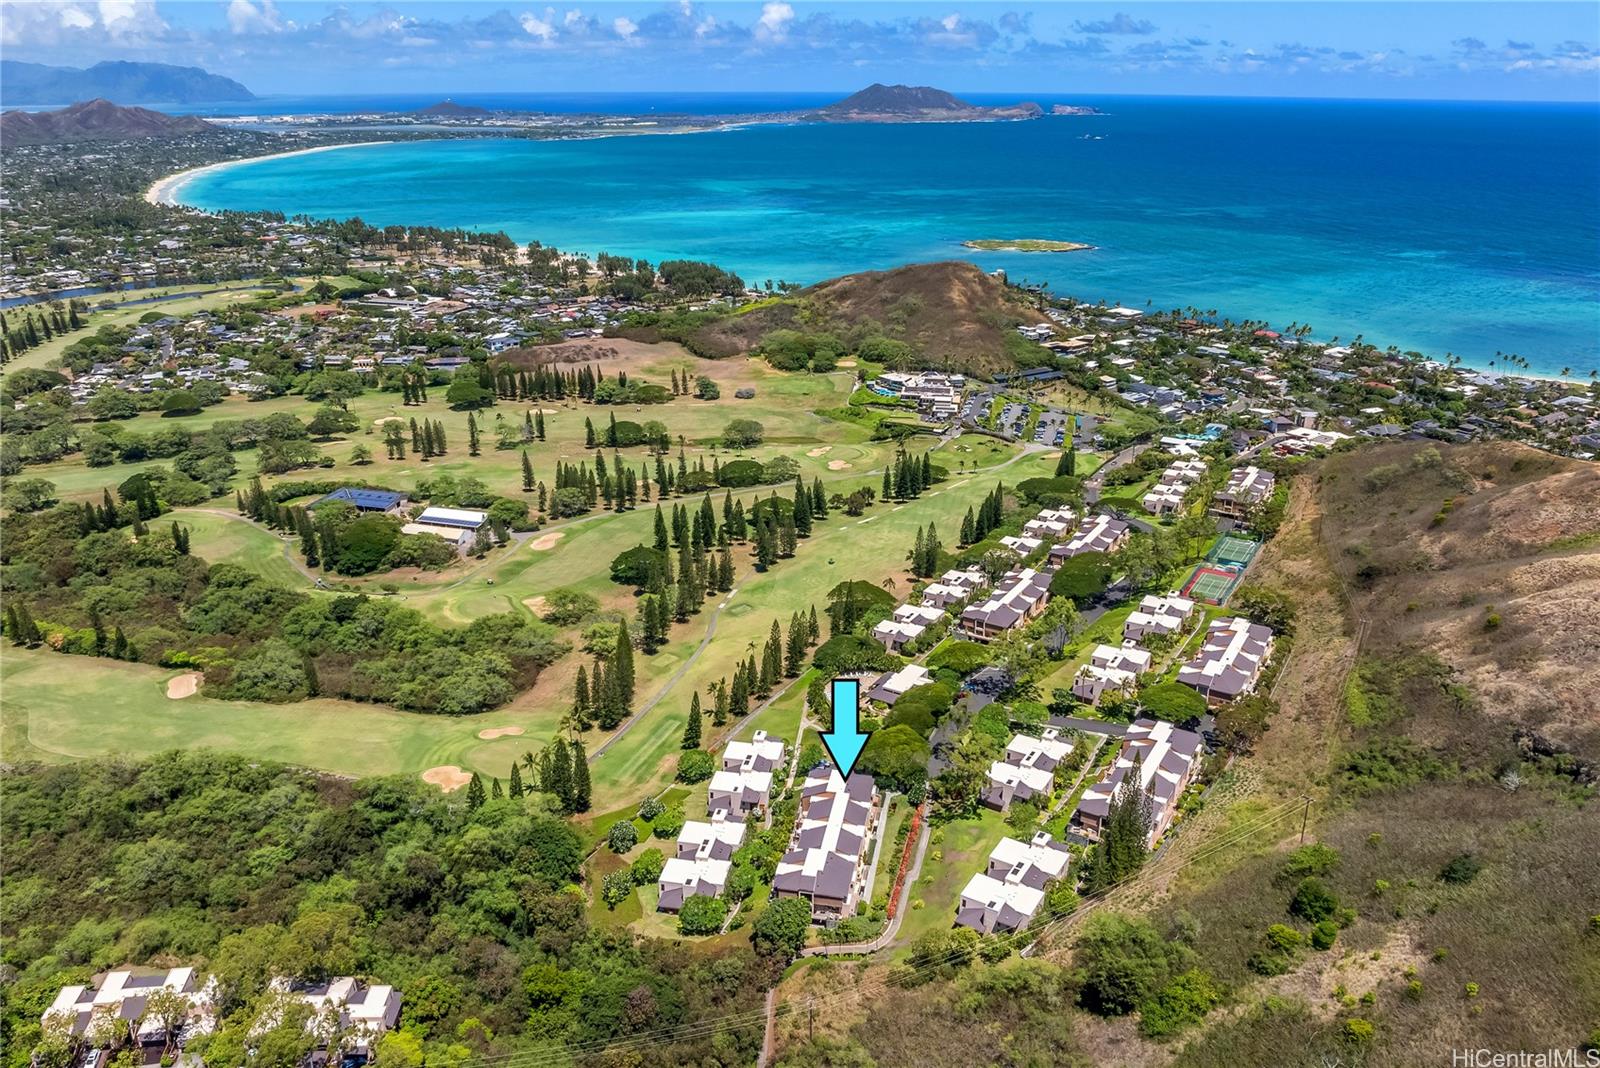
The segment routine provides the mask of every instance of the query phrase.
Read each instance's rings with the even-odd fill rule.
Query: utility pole
[[[1299,838],[1299,844],[1303,845],[1305,841],[1305,835],[1311,799],[1306,796],[1302,817],[1302,825]]]

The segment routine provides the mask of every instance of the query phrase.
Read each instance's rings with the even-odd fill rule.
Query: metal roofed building
[[[406,498],[398,492],[350,487],[341,487],[321,497],[310,506],[314,508],[329,503],[341,502],[353,505],[358,511],[385,513],[396,510],[405,503]]]

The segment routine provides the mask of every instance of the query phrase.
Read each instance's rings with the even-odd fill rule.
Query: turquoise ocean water
[[[711,133],[555,142],[494,140],[375,146],[261,161],[198,177],[184,186],[179,199],[195,206],[494,230],[576,251],[712,260],[752,280],[811,282],[842,273],[956,256],[1088,300],[1216,310],[1225,316],[1311,324],[1318,338],[1364,339],[1486,368],[1499,352],[1520,353],[1536,372],[1584,377],[1600,364],[1600,110],[1591,105],[1554,105],[1119,98],[1089,101],[1109,114],[996,124],[763,126]],[[963,239],[1037,237],[1092,243],[1095,251],[1067,254],[975,253],[961,247]]]

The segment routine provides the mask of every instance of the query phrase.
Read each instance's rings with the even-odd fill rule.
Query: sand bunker
[[[542,618],[543,613],[547,607],[547,600],[545,596],[540,595],[532,597],[525,598],[522,603],[536,616]]]
[[[810,450],[805,454],[809,457],[819,457],[831,451],[832,446],[820,446]]]
[[[505,727],[488,728],[480,731],[477,736],[483,740],[491,740],[505,736],[519,736],[524,734],[524,728],[520,726],[503,726]]]
[[[203,675],[198,672],[192,672],[174,677],[168,682],[166,694],[169,699],[182,699],[194,696],[203,680]]]
[[[389,416],[376,419],[373,424],[375,426],[381,426],[389,422],[404,422],[406,417],[396,416]]]
[[[458,789],[470,782],[471,776],[456,765],[444,765],[431,768],[422,774],[422,779],[426,782],[438,786],[446,792]]]
[[[558,531],[542,535],[531,542],[530,549],[537,551],[551,550],[564,536],[564,532]]]
[[[857,361],[854,359],[844,359],[836,362],[836,366],[842,368],[853,368],[857,366]]]
[[[839,460],[832,460],[827,465],[829,470],[837,471],[851,468],[853,465],[847,461]]]

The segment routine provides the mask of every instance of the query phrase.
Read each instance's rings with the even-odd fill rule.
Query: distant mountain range
[[[122,107],[101,98],[53,111],[29,112],[12,110],[0,114],[0,143],[12,146],[82,142],[87,141],[178,137],[215,131],[217,127],[194,116],[173,116],[138,107]]]
[[[86,69],[55,67],[14,60],[0,60],[0,103],[9,106],[55,104],[99,98],[123,104],[229,102],[255,100],[254,94],[238,82],[197,68],[154,63],[118,61],[102,62]]]
[[[1037,103],[1025,102],[1010,106],[996,107],[973,105],[946,91],[926,86],[886,85],[876,83],[848,97],[804,116],[807,120],[825,122],[989,121],[1037,118],[1045,112]]]

